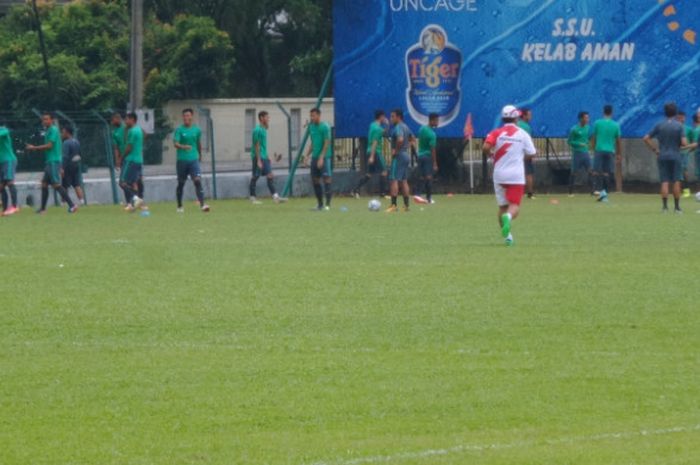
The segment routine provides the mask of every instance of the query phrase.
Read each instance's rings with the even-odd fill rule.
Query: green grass
[[[514,222],[515,248],[502,246],[492,197],[439,197],[437,206],[395,215],[367,212],[366,201],[337,199],[334,212],[312,213],[310,199],[256,207],[240,201],[214,202],[211,215],[203,215],[190,205],[187,214],[178,216],[172,204],[154,205],[150,219],[124,213],[116,207],[89,207],[72,217],[55,208],[42,218],[28,212],[0,221],[2,282],[0,317],[0,463],[4,465],[75,464],[208,464],[457,464],[696,465],[700,459],[700,317],[699,299],[700,217],[688,201],[686,216],[660,215],[656,196],[613,196],[610,205],[597,204],[585,195],[552,206],[546,197],[526,202],[522,217]]]

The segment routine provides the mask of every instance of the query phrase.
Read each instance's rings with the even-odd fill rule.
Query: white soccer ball
[[[695,195],[695,197],[696,201],[700,202],[700,192],[697,192]]]
[[[371,199],[373,200],[370,200],[368,205],[368,209],[373,212],[377,212],[380,211],[381,207],[381,203],[380,201],[376,199]]]

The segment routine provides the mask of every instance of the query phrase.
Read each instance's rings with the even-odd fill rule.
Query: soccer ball
[[[369,211],[376,212],[380,211],[381,207],[381,203],[378,199],[373,199],[369,201],[368,207]]]
[[[695,197],[696,201],[700,202],[700,192],[697,192],[695,195]]]

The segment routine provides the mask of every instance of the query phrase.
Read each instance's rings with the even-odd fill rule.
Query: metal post
[[[110,177],[113,201],[113,205],[117,205],[119,203],[114,160],[114,148],[112,144],[111,128],[108,122],[97,112],[93,110],[92,113],[104,126],[106,131],[105,143],[105,147],[107,154],[107,160],[110,173]]]
[[[292,143],[292,125],[291,116],[289,112],[283,107],[279,101],[276,101],[276,104],[283,113],[287,119],[288,151],[288,175],[291,176],[292,170],[292,150],[293,152]],[[290,189],[288,195],[293,195],[293,186],[290,185]]]
[[[306,144],[310,136],[310,129],[307,125],[304,136],[300,144],[297,155],[292,165],[282,196],[284,197],[288,197],[291,191],[291,187],[296,170],[303,155]],[[332,65],[328,70],[316,103],[316,107],[320,107],[326,94],[332,75]]]
[[[216,162],[215,141],[213,125],[213,121],[211,117],[211,110],[208,108],[197,107],[200,113],[206,120],[208,137],[209,139],[209,146],[211,155],[212,173],[212,196],[214,200],[218,200],[217,175]]]
[[[36,0],[32,0],[32,8],[35,18],[38,36],[43,63],[44,70],[48,86],[49,94],[49,103],[54,104],[54,90],[53,83],[48,62],[48,53],[46,47],[42,26]]]
[[[133,111],[143,107],[143,0],[131,0],[131,25],[130,48],[130,83],[129,88],[130,94],[129,98],[130,110]]]

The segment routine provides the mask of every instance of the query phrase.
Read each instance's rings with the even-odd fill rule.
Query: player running
[[[610,105],[606,105],[603,110],[604,117],[596,121],[593,128],[591,142],[591,146],[595,153],[593,173],[595,185],[594,191],[598,193],[598,201],[607,201],[610,178],[614,171],[614,164],[622,158],[621,143],[621,132],[619,123],[613,120],[613,107]]]
[[[315,210],[320,211],[326,211],[330,210],[332,195],[332,154],[331,133],[330,126],[326,123],[321,121],[321,111],[317,107],[310,110],[310,120],[309,130],[311,143],[306,155],[305,160],[308,164],[309,156],[311,160],[310,170],[314,192],[318,202]],[[325,190],[325,207],[323,201],[324,195]],[[323,188],[321,184],[323,180]]]
[[[684,148],[681,152],[681,159],[682,179],[681,183],[682,197],[688,199],[691,195],[690,189],[687,187],[689,183],[689,174],[690,154],[691,150]],[[678,120],[684,128],[686,138],[688,143],[692,143],[693,132],[693,128],[686,124],[687,118],[685,112],[679,110],[677,117]]]
[[[275,188],[274,183],[274,176],[267,150],[267,132],[269,128],[270,117],[268,111],[261,111],[258,115],[258,123],[254,129],[252,135],[252,149],[251,153],[252,163],[252,173],[249,188],[250,201],[254,204],[260,204],[256,196],[256,185],[260,176],[265,176],[267,180],[267,185],[274,202],[279,203],[287,200],[280,197]]]
[[[61,182],[62,148],[61,139],[58,128],[54,122],[53,114],[48,113],[44,113],[41,118],[44,129],[44,144],[37,146],[30,144],[26,146],[26,151],[43,151],[45,154],[45,168],[41,186],[42,193],[41,206],[37,213],[43,215],[46,211],[49,195],[49,184],[60,195],[62,199],[68,206],[68,213],[73,213],[77,212],[78,208],[71,200]]]
[[[194,185],[196,196],[202,212],[210,212],[210,207],[204,202],[204,193],[201,181],[201,170],[200,165],[202,149],[201,140],[201,130],[198,126],[193,124],[193,110],[188,108],[182,111],[183,124],[178,127],[174,134],[174,145],[177,150],[177,160],[176,164],[177,180],[176,196],[177,202],[177,213],[184,213],[183,200],[184,187],[189,176]]]
[[[591,187],[591,194],[594,189],[592,184],[591,167],[591,160],[589,151],[590,135],[590,124],[589,126],[590,117],[588,112],[583,111],[578,114],[578,123],[571,128],[567,141],[572,153],[572,158],[569,188],[569,196],[573,197],[573,190],[577,174],[582,171],[586,173],[588,182]]]
[[[63,174],[62,185],[67,192],[72,187],[75,192],[81,206],[85,204],[84,195],[82,188],[81,151],[80,144],[78,140],[74,138],[74,132],[72,127],[68,126],[64,126],[61,130],[62,148],[63,157],[62,161],[63,169]]]
[[[137,123],[138,117],[135,113],[131,112],[126,115],[127,144],[123,154],[124,157],[121,165],[120,184],[125,194],[127,204],[124,211],[131,212],[143,205],[143,201],[138,195],[138,181],[142,177],[143,163],[143,131]]]
[[[527,192],[527,199],[537,199],[534,193],[535,167],[534,158],[525,159],[525,169]],[[523,108],[519,110],[520,112],[520,116],[517,123],[518,127],[524,130],[532,138],[532,128],[530,124],[532,120],[532,111],[528,108]]]
[[[680,205],[682,171],[681,150],[688,145],[685,135],[685,128],[677,119],[677,107],[675,103],[667,103],[664,107],[664,112],[667,119],[657,124],[644,138],[645,143],[657,156],[661,185],[662,213],[668,213],[668,206],[669,184],[673,183],[673,192],[676,214],[683,214]],[[658,142],[658,148],[651,140],[655,138]]]
[[[408,182],[408,174],[410,162],[410,158],[409,151],[414,139],[413,131],[405,124],[403,112],[401,109],[395,109],[391,114],[391,121],[393,128],[391,133],[392,149],[392,158],[391,169],[389,177],[390,185],[391,206],[387,210],[388,213],[394,213],[398,211],[397,200],[400,185],[404,203],[403,211],[408,213],[410,205],[410,188]]]
[[[494,167],[493,178],[496,197],[499,209],[498,213],[499,223],[506,246],[513,246],[514,240],[511,231],[512,223],[519,215],[521,201],[524,193],[526,181],[525,176],[525,160],[534,158],[536,151],[532,139],[528,133],[516,125],[519,114],[517,108],[508,104],[502,111],[503,126],[491,132],[487,137],[483,146],[483,151],[486,156],[494,156]]]
[[[435,130],[438,126],[439,122],[439,115],[432,112],[429,116],[429,123],[420,127],[418,134],[418,162],[421,176],[421,180],[424,184],[425,198],[428,204],[433,204],[432,195],[433,179],[434,173],[438,171],[437,158],[437,136]],[[419,201],[420,197],[413,200]]]
[[[19,212],[17,197],[17,190],[15,184],[15,175],[17,163],[17,158],[13,147],[10,130],[0,122],[0,185],[3,209],[2,216],[9,216]]]
[[[370,125],[368,137],[366,157],[366,171],[352,192],[354,198],[360,199],[360,190],[365,184],[371,180],[373,175],[380,174],[379,179],[380,195],[384,197],[387,193],[386,189],[387,185],[387,177],[388,173],[386,168],[383,150],[384,142],[384,138],[388,130],[388,122],[384,110],[376,110],[374,116],[374,120]]]

